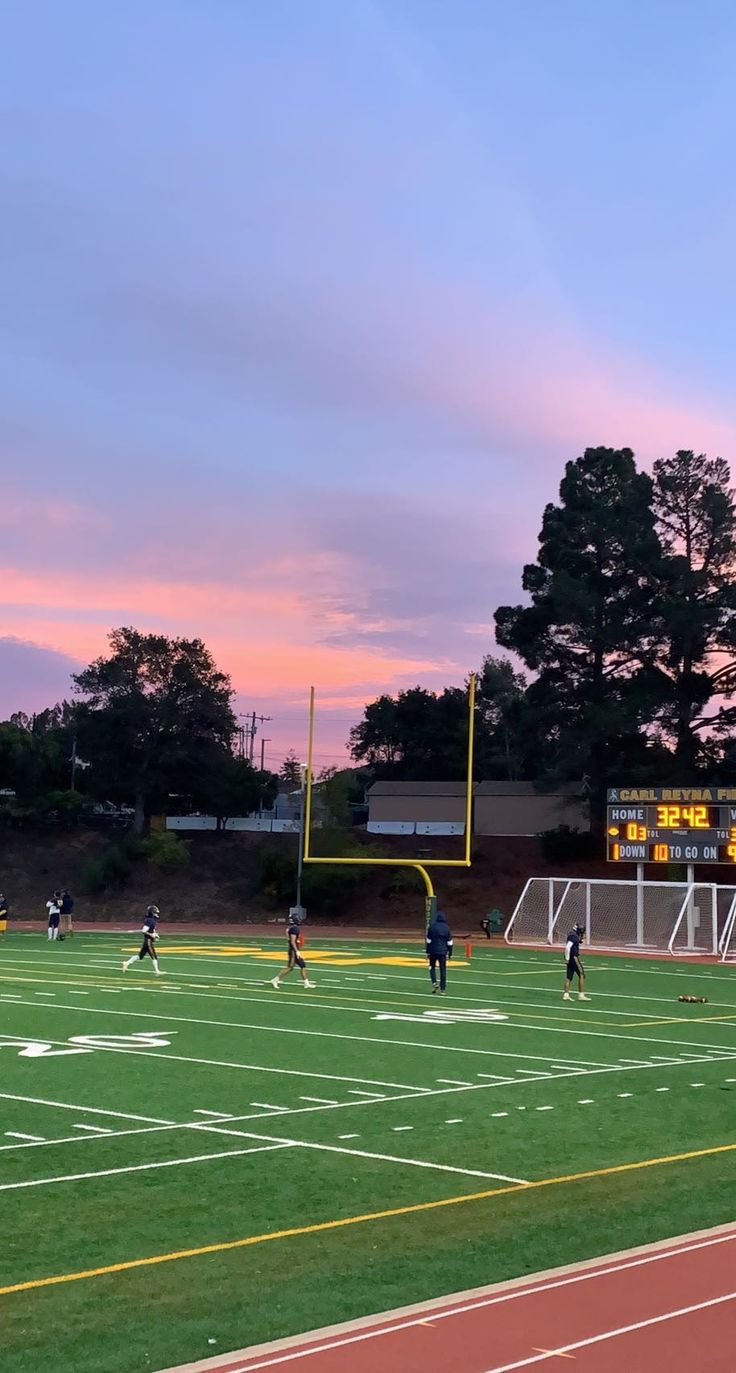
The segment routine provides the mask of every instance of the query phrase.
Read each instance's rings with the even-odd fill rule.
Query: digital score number
[[[655,825],[656,829],[689,830],[704,830],[718,828],[718,808],[705,805],[657,805]]]

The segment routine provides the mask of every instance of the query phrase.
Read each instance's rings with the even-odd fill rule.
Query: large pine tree
[[[558,504],[549,504],[544,511],[537,562],[524,567],[523,586],[532,604],[500,607],[496,614],[497,641],[516,653],[536,675],[525,702],[539,736],[539,767],[560,778],[588,777],[594,806],[600,806],[610,769],[625,767],[626,740],[638,756],[642,748],[640,728],[647,704],[643,670],[651,661],[655,644],[657,580],[662,555],[654,524],[651,477],[637,471],[632,451],[598,447],[567,463]]]
[[[673,458],[658,461],[654,467],[654,507],[664,556],[661,597],[661,647],[658,655],[660,720],[665,733],[673,742],[678,773],[685,781],[695,776],[700,765],[707,763],[713,754],[714,738],[730,729],[736,720],[736,708],[731,704],[736,688],[736,514],[727,461],[680,449]]]

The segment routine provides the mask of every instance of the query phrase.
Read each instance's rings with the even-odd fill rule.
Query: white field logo
[[[372,1020],[383,1021],[400,1021],[425,1024],[432,1023],[444,1025],[453,1024],[487,1024],[501,1022],[508,1020],[508,1016],[494,1009],[456,1010],[446,1009],[431,1009],[418,1014],[384,1013],[372,1016]]]
[[[83,1054],[92,1052],[96,1049],[116,1049],[129,1050],[167,1047],[172,1041],[164,1036],[175,1034],[176,1031],[159,1032],[155,1031],[143,1031],[128,1035],[110,1034],[95,1034],[71,1036],[66,1042],[70,1047],[59,1047],[50,1041],[0,1036],[0,1049],[5,1048],[15,1049],[20,1057],[29,1058],[45,1058]]]

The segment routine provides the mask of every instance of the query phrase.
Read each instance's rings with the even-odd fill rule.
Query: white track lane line
[[[504,1291],[492,1291],[486,1296],[479,1294],[460,1294],[444,1306],[429,1301],[392,1316],[390,1312],[374,1318],[375,1325],[356,1330],[356,1323],[349,1323],[350,1332],[339,1338],[326,1332],[321,1342],[305,1349],[299,1347],[306,1335],[284,1343],[282,1351],[254,1362],[246,1351],[230,1356],[229,1373],[252,1373],[297,1359],[301,1359],[412,1329],[429,1321],[433,1324],[439,1321],[576,1285],[724,1243],[736,1241],[735,1232],[718,1235],[629,1258],[621,1256],[620,1260],[594,1267],[552,1276],[531,1286],[524,1285],[527,1280]],[[661,1284],[666,1285],[666,1277],[663,1272]],[[380,1356],[374,1366],[381,1367]],[[500,1373],[498,1368],[487,1373]],[[319,1332],[314,1332],[314,1337],[319,1338]]]

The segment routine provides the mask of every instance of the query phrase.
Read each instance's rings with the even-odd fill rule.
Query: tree
[[[283,762],[280,770],[279,777],[282,783],[288,788],[292,790],[299,790],[302,784],[302,776],[301,765],[294,751],[290,750]]]
[[[527,685],[524,674],[517,671],[509,660],[488,655],[485,659],[477,680],[476,696],[479,726],[476,750],[476,775],[487,780],[498,779],[513,780],[526,777],[528,770],[524,739],[524,707]]]
[[[0,724],[0,787],[12,788],[23,803],[38,802],[47,792],[67,790],[70,780],[72,745],[74,734],[74,710],[68,703],[62,703],[33,716],[19,712]]]
[[[350,825],[352,817],[351,802],[358,799],[361,794],[359,778],[355,771],[349,768],[342,769],[332,766],[322,769],[318,777],[319,799],[327,824],[335,827],[342,828]]]
[[[398,693],[396,698],[384,695],[366,707],[363,719],[350,732],[350,750],[353,758],[368,765],[377,776],[416,780],[437,780],[456,779],[464,775],[462,738],[467,739],[467,709],[465,692],[450,687],[439,695],[418,686]]]
[[[273,803],[277,790],[278,780],[273,773],[256,771],[250,761],[229,755],[223,758],[218,767],[212,770],[203,781],[202,789],[194,795],[207,812],[216,816],[219,830],[225,830],[228,817],[252,815],[260,807],[269,807]]]
[[[72,679],[84,702],[77,713],[81,748],[92,763],[96,780],[104,780],[106,793],[133,799],[135,807],[135,831],[140,833],[152,805],[163,806],[170,790],[194,794],[207,776],[211,776],[230,754],[236,723],[231,704],[233,693],[228,676],[219,671],[202,641],[143,633],[125,626],[109,633],[110,651]]]
[[[660,460],[654,464],[654,504],[660,540],[665,554],[662,583],[662,642],[656,665],[661,676],[661,706],[658,717],[667,736],[673,740],[679,777],[693,781],[699,767],[712,752],[712,733],[723,733],[736,720],[736,710],[727,704],[736,690],[736,512],[727,461],[680,449],[674,458]]]
[[[364,762],[378,777],[405,780],[463,780],[467,770],[468,688],[447,688],[437,694],[417,686],[391,697],[386,694],[367,706],[362,720],[350,731],[350,749],[354,760]],[[525,678],[505,659],[487,657],[477,678],[474,766],[475,776],[489,778],[525,775],[520,734],[521,710],[526,685]]]
[[[651,478],[637,471],[631,449],[594,448],[566,466],[558,505],[549,504],[544,511],[537,562],[524,567],[522,585],[531,598],[531,605],[502,606],[495,613],[498,644],[515,652],[536,676],[526,695],[527,716],[538,738],[538,767],[557,779],[589,777],[594,807],[599,814],[613,750],[619,753],[619,739],[638,736],[651,703],[650,671],[656,642],[658,574],[661,569],[661,551],[654,525]]]

